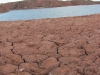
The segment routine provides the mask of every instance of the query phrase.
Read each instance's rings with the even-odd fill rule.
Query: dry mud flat
[[[79,17],[69,18],[47,19],[41,20],[21,21],[5,22],[0,22],[0,75],[100,75],[100,15],[92,15],[90,16]]]

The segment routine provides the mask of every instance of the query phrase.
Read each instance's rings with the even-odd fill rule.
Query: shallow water
[[[68,17],[81,16],[95,14],[100,14],[100,4],[96,4],[98,5],[85,5],[73,6],[63,7],[49,8],[35,9],[20,10],[16,10],[10,11],[6,13],[1,13],[0,16],[0,21],[6,21],[21,20],[27,20],[38,19],[49,18],[53,18]]]

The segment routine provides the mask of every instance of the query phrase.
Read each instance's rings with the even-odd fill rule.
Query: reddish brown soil
[[[5,22],[0,22],[0,75],[100,75],[100,15],[92,15],[90,16],[79,17],[69,18],[47,19],[41,20],[21,21]]]
[[[0,13],[5,12],[12,10],[23,9],[28,9],[39,8],[44,7],[42,8],[55,7],[68,6],[78,5],[82,5],[95,4],[100,4],[100,2],[91,2],[93,1],[89,2],[84,2],[80,1],[80,2],[75,1],[71,2],[73,1],[69,2],[66,2],[68,1],[64,2],[55,0],[30,0],[26,1],[22,1],[9,3],[4,4],[0,4]]]

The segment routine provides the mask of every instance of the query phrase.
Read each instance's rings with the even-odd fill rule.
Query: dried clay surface
[[[24,21],[18,21],[4,22],[0,22],[0,75],[100,75],[100,15],[90,15],[92,16],[74,17],[65,18],[49,19],[34,20]]]

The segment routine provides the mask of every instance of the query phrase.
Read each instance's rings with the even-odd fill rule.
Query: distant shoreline
[[[44,8],[48,8],[57,7],[68,6],[81,5],[89,5],[96,4],[100,4],[100,2],[94,2],[90,1],[92,2],[79,3],[74,1],[75,2],[67,1],[69,2],[65,1],[50,1],[36,2],[37,1],[33,2],[32,0],[28,1],[21,1],[8,3],[2,4],[0,4],[0,13],[8,12],[8,11],[12,10],[16,10],[27,9],[31,9]]]

